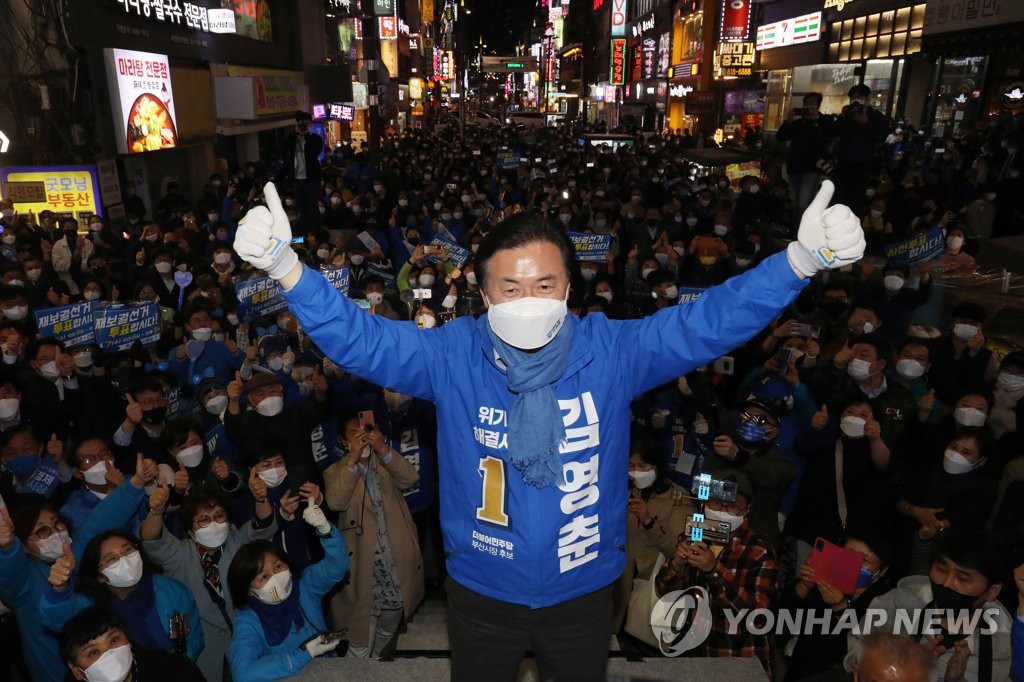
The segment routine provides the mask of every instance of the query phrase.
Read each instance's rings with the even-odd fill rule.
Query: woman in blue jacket
[[[41,623],[50,630],[60,631],[66,621],[79,612],[92,605],[105,606],[120,616],[127,626],[127,635],[132,643],[144,649],[177,653],[196,661],[204,646],[204,637],[198,608],[192,595],[182,583],[159,574],[159,567],[148,562],[142,551],[139,539],[121,530],[109,530],[98,535],[89,542],[82,554],[79,570],[75,575],[76,559],[68,552],[53,563],[40,603]]]
[[[248,543],[236,553],[228,572],[228,585],[236,613],[230,653],[230,664],[234,679],[249,682],[261,682],[282,679],[296,674],[314,658],[333,651],[341,638],[327,631],[322,606],[322,599],[348,573],[349,561],[347,547],[338,530],[328,522],[322,510],[311,499],[302,518],[315,528],[325,551],[325,558],[306,569],[300,577],[293,576],[286,553],[272,543],[264,540]]]
[[[67,522],[59,516],[57,509],[48,503],[24,506],[11,518],[6,508],[0,514],[0,597],[13,611],[18,621],[24,658],[32,675],[33,682],[61,682],[68,670],[61,662],[57,640],[44,627],[39,608],[40,602],[52,565],[68,552],[74,557],[80,557],[83,549],[96,534],[106,529],[127,524],[143,500],[147,474],[141,467],[130,481],[117,487],[84,518],[76,520],[75,530],[69,534]],[[155,477],[156,465],[151,462],[149,473]]]

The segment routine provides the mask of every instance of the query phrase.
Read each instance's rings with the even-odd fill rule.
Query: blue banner
[[[139,340],[144,347],[154,344],[160,339],[161,325],[159,309],[155,303],[137,303],[135,304],[112,304],[93,312],[95,324],[95,341],[102,349],[115,352],[128,350]]]
[[[385,293],[391,295],[398,294],[396,277],[394,273],[391,269],[383,267],[379,264],[374,262],[369,262],[366,267],[367,274],[381,279],[384,283]]]
[[[945,248],[945,236],[942,228],[935,228],[925,233],[915,235],[908,239],[885,246],[887,260],[890,265],[905,265],[912,266],[932,259],[942,254]]]
[[[695,301],[701,297],[706,290],[705,288],[695,287],[678,288],[678,298],[677,303],[681,304]]]
[[[439,246],[447,256],[449,261],[456,267],[462,269],[470,255],[470,251],[462,247],[457,244],[442,237],[436,236],[432,240],[431,245]],[[435,264],[439,261],[435,256],[427,256],[426,260]]]
[[[235,283],[236,297],[238,301],[237,315],[240,321],[249,321],[287,309],[287,303],[280,288],[276,282],[267,276],[257,278]]]
[[[86,302],[41,309],[34,312],[39,332],[43,337],[51,337],[61,340],[67,347],[71,347],[92,344],[95,340],[93,309],[93,302]]]
[[[576,260],[582,262],[595,262],[604,263],[608,262],[612,238],[611,234],[595,234],[568,232],[569,235],[575,246],[576,252]]]
[[[350,283],[349,269],[346,267],[340,267],[336,268],[322,267],[321,272],[330,284],[344,296],[348,295]]]
[[[520,153],[506,150],[508,151],[500,151],[496,156],[496,163],[499,170],[512,170],[517,169],[523,160]]]

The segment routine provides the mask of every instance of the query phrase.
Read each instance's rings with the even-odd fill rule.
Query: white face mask
[[[51,534],[48,538],[41,540],[36,543],[38,554],[37,556],[48,563],[52,563],[64,555],[64,544],[71,544],[72,541],[67,530]]]
[[[12,233],[8,233],[3,235],[0,239],[5,245],[13,245],[16,241],[16,235]]]
[[[871,210],[870,213],[871,217],[877,220],[878,219],[882,217],[883,213],[883,211],[877,210]]]
[[[1003,371],[998,374],[996,383],[998,388],[1008,392],[1015,392],[1024,388],[1024,376],[1013,374]]]
[[[743,268],[748,267],[752,262],[750,259],[742,258],[736,258],[736,266]]]
[[[219,252],[214,255],[214,263],[221,265],[225,265],[231,262],[232,258],[230,253],[224,252]]]
[[[477,285],[477,279],[475,273],[473,271],[465,273],[466,280],[468,284],[475,286]]]
[[[959,236],[952,236],[947,238],[946,243],[948,247],[954,250],[958,250],[962,247],[964,242],[964,238]]]
[[[106,477],[107,471],[106,462],[100,461],[89,468],[82,471],[83,477],[86,482],[95,485],[105,485],[107,482]]]
[[[597,270],[592,268],[581,268],[581,275],[585,281],[590,281],[594,279],[597,274]]]
[[[286,600],[292,591],[293,583],[290,571],[286,570],[270,577],[262,587],[251,591],[254,596],[262,602],[269,605],[276,605]]]
[[[383,301],[384,298],[382,292],[370,292],[366,294],[366,295],[371,304],[375,306],[379,306]]]
[[[729,523],[731,531],[734,532],[744,523],[745,516],[739,515],[734,515],[730,513],[706,508],[705,513],[707,518],[714,521]]]
[[[28,313],[28,306],[16,306],[3,311],[4,315],[11,320],[18,321],[25,319]]]
[[[897,374],[905,379],[911,380],[919,378],[924,374],[925,370],[924,366],[916,360],[904,358],[898,361],[896,367]]]
[[[49,380],[56,380],[60,375],[60,371],[55,361],[50,361],[40,366],[39,371],[43,377]]]
[[[364,263],[365,256],[361,254],[353,254],[350,256],[350,260],[353,265],[360,265]]]
[[[100,292],[97,290],[91,289],[93,290],[87,290],[83,292],[83,296],[84,300],[89,301],[98,300],[100,297]]]
[[[967,407],[959,407],[954,410],[954,420],[962,426],[969,427],[982,427],[985,423],[987,418],[987,414],[975,408]]]
[[[962,455],[951,448],[947,448],[944,453],[943,458],[943,469],[948,473],[954,475],[966,474],[974,468],[974,464],[968,460]]]
[[[905,281],[902,277],[894,275],[889,275],[884,277],[883,283],[886,290],[890,292],[898,291],[903,288]]]
[[[655,269],[653,268],[646,268],[641,270],[641,278],[646,280],[649,275],[655,271]]]
[[[258,475],[270,488],[275,488],[281,484],[287,477],[287,469],[284,467],[275,467],[257,473]]]
[[[143,565],[141,555],[137,550],[126,556],[121,557],[114,565],[103,569],[100,573],[106,577],[111,587],[131,587],[137,584],[141,578],[143,573]]]
[[[268,396],[259,402],[255,407],[256,410],[260,415],[270,417],[280,414],[283,409],[284,398],[280,396]]]
[[[316,253],[317,253],[317,257],[321,260],[326,260],[330,255],[330,250],[326,249],[318,249]]]
[[[865,429],[866,421],[862,418],[850,415],[842,417],[840,424],[840,429],[843,434],[850,438],[862,438],[865,434]]]
[[[978,326],[959,323],[954,325],[953,330],[953,335],[963,341],[969,341],[978,331]]]
[[[596,292],[595,295],[606,300],[608,303],[612,302],[613,296],[613,291],[603,291],[601,292]]]
[[[81,670],[88,682],[123,682],[128,676],[131,671],[134,660],[131,645],[125,644],[119,647],[108,649],[87,668]]]
[[[725,236],[728,232],[728,226],[719,224],[714,225],[714,233],[718,236]]]
[[[871,363],[865,360],[856,358],[851,360],[848,366],[847,371],[850,377],[857,381],[863,381],[872,376],[871,367]]]
[[[226,395],[219,395],[209,399],[206,403],[205,408],[209,414],[216,416],[220,415],[227,407],[229,400]]]
[[[635,488],[640,489],[647,489],[653,485],[657,478],[657,472],[654,468],[648,471],[629,471],[628,474]]]
[[[30,269],[25,272],[30,281],[35,282],[38,280],[42,273],[42,269],[34,268],[35,269]]]
[[[283,358],[279,357],[272,357],[267,362],[267,366],[272,370],[276,372],[282,370],[284,363]]]
[[[203,455],[203,445],[193,445],[183,449],[176,454],[175,458],[178,463],[190,468],[197,466],[202,461]]]
[[[230,531],[230,525],[226,522],[219,522],[213,521],[206,527],[195,530],[193,534],[196,543],[205,547],[213,549],[217,548],[224,544]]]
[[[436,327],[436,319],[431,315],[421,315],[416,318],[416,322],[419,327],[423,329],[430,329]]]
[[[675,285],[671,285],[664,289],[664,298],[670,300],[675,300],[678,296],[678,287]]]
[[[167,274],[171,272],[172,268],[171,262],[162,261],[155,264],[155,269],[161,274]]]
[[[457,299],[455,295],[449,294],[443,299],[442,303],[442,307],[449,309],[454,308]]]
[[[5,420],[13,418],[18,413],[20,406],[20,399],[14,398],[7,398],[5,399],[0,399],[0,420]]]
[[[421,274],[419,278],[419,284],[421,288],[428,288],[433,286],[436,281],[436,276],[429,274]]]
[[[206,342],[212,338],[212,328],[208,327],[201,327],[192,330],[192,335],[195,340]]]
[[[551,341],[562,327],[567,314],[568,289],[565,299],[553,299],[533,297],[526,297],[511,301],[489,306],[487,314],[489,326],[499,338],[510,345],[523,350],[532,350],[542,347]]]

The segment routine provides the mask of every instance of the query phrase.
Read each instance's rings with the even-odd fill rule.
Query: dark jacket
[[[786,160],[788,174],[817,172],[817,161],[829,156],[829,145],[835,133],[835,118],[827,115],[820,115],[815,119],[804,117],[796,120],[783,122],[776,135],[777,141],[789,143]]]
[[[319,158],[324,146],[323,140],[318,134],[310,133],[306,135],[304,150],[305,156],[306,180],[319,183],[321,179],[321,172]],[[293,133],[288,138],[283,151],[284,165],[284,174],[287,179],[294,180],[295,164],[295,157],[297,149],[298,135]]]

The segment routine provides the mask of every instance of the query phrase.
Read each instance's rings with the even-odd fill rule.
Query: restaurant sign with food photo
[[[169,64],[166,55],[112,48],[107,48],[105,54],[113,111],[118,114],[115,133],[120,153],[131,154],[177,147],[178,141]]]

